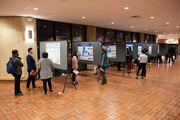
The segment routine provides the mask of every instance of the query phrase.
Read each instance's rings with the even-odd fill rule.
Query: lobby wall
[[[27,74],[27,70],[26,55],[28,54],[27,49],[30,47],[32,47],[34,52],[33,56],[37,63],[37,42],[36,23],[36,19],[34,19],[31,21],[27,21],[27,18],[25,17],[0,17],[0,62],[1,60],[0,65],[1,66],[0,73],[0,80],[14,80],[13,76],[12,75],[7,73],[6,70],[6,64],[11,56],[12,56],[12,51],[13,49],[17,49],[19,51],[19,55],[22,59],[21,60],[24,65],[24,67],[22,68],[22,72],[23,71],[21,80],[26,80],[28,75]],[[31,30],[32,32],[32,39],[27,39],[27,30]]]

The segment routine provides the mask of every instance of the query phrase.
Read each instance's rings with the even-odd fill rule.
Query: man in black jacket
[[[15,80],[15,96],[23,95],[21,91],[20,90],[20,79],[22,74],[22,70],[21,67],[23,67],[23,63],[21,61],[21,57],[20,59],[19,54],[17,50],[13,50],[12,53],[12,57],[9,59],[13,59],[13,65],[15,69],[15,71],[12,75],[14,76]]]
[[[33,52],[32,48],[28,48],[28,53],[29,53],[26,58],[27,64],[28,77],[27,82],[27,86],[26,86],[28,91],[30,91],[29,85],[30,87],[30,83],[32,80],[32,87],[35,88],[36,88],[35,81],[35,77],[30,76],[30,72],[32,71],[36,71],[36,64],[34,59],[32,55],[33,53]]]

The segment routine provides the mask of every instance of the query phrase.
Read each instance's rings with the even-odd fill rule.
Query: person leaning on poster
[[[101,60],[100,73],[102,75],[103,79],[101,83],[100,84],[100,85],[104,85],[108,82],[107,81],[105,74],[105,70],[108,66],[108,61],[107,50],[103,48],[102,47],[101,54]]]
[[[79,55],[78,51],[75,51],[72,59],[72,70],[73,68],[72,72],[73,70],[72,75],[73,73],[72,78],[72,84],[74,84],[74,85],[79,83],[76,81],[76,74],[78,73],[77,68],[78,70],[78,55]]]

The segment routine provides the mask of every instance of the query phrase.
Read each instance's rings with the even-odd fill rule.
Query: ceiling
[[[121,30],[137,32],[160,35],[162,35],[158,37],[161,39],[176,39],[180,38],[180,28],[177,28],[177,26],[180,26],[180,0],[0,0],[0,16],[30,16],[34,18],[64,22],[81,24],[86,25],[96,26]],[[129,9],[125,10],[124,7],[129,7]],[[137,15],[141,17],[131,17]],[[34,8],[38,8],[38,10],[34,10]],[[81,19],[84,15],[85,19]],[[153,15],[154,19],[150,19]],[[166,24],[167,21],[170,24]],[[110,23],[114,22],[114,24]]]

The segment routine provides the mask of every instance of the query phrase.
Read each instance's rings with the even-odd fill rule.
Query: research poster
[[[81,60],[93,61],[94,60],[93,55],[93,43],[79,43],[78,46],[78,50],[79,54],[78,59]]]
[[[46,51],[48,54],[48,58],[52,60],[53,62],[53,63],[61,65],[59,64],[61,64],[60,57],[60,43],[46,43]]]
[[[152,54],[152,44],[149,44],[149,54]]]
[[[138,44],[138,55],[140,55],[142,50],[142,44]]]
[[[104,47],[107,51],[107,54],[108,58],[116,58],[116,43],[103,43],[102,46],[103,49]]]
[[[133,44],[126,44],[126,49],[130,47],[131,47],[132,53],[133,51]]]

